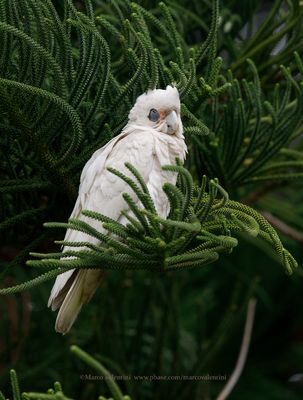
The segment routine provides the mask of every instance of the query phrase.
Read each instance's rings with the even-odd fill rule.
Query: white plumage
[[[180,115],[180,101],[177,89],[167,85],[166,90],[155,89],[139,96],[129,115],[129,121],[120,134],[94,153],[82,170],[78,197],[71,215],[72,218],[80,218],[100,231],[100,222],[88,218],[82,215],[81,211],[85,209],[99,212],[121,222],[126,223],[125,217],[121,216],[121,211],[129,209],[122,196],[123,192],[128,192],[137,203],[138,200],[128,185],[122,180],[107,170],[107,167],[112,167],[122,172],[126,175],[131,176],[124,164],[129,161],[140,173],[144,179],[160,216],[166,218],[169,211],[169,204],[162,187],[165,182],[176,183],[176,174],[161,170],[162,165],[175,164],[176,156],[184,161],[187,149],[184,139],[182,123]],[[104,274],[102,270],[89,269],[68,271],[58,276],[50,294],[48,305],[54,310],[60,307],[57,317],[55,328],[58,332],[65,333],[69,331],[83,304],[88,302],[100,284]],[[81,232],[73,230],[67,230],[65,237],[66,241],[80,242],[87,241],[98,245],[97,240]],[[66,246],[63,251],[69,250]]]

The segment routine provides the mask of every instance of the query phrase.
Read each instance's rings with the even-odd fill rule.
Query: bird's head
[[[180,113],[180,100],[177,88],[168,85],[165,90],[159,89],[150,90],[138,97],[135,104],[129,114],[129,123],[139,125],[146,127],[149,127],[165,134],[174,135],[181,137],[183,133],[183,128]]]

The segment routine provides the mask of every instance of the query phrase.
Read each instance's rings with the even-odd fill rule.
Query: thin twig
[[[302,244],[303,244],[303,233],[291,227],[284,222],[280,220],[280,219],[274,216],[269,212],[265,211],[261,211],[260,213],[270,222],[272,226],[278,230],[283,234],[289,237]]]
[[[238,381],[242,373],[245,364],[250,343],[254,319],[256,303],[256,299],[252,297],[249,301],[247,309],[247,313],[244,331],[241,347],[237,362],[233,372],[230,377],[223,389],[217,398],[217,400],[225,400],[229,395],[234,388]]]
[[[267,194],[267,193],[272,191],[282,184],[279,182],[271,182],[264,185],[264,186],[254,192],[249,193],[247,196],[241,199],[241,202],[245,204],[250,205],[255,203],[261,198]]]

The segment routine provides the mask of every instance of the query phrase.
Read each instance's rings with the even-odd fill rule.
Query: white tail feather
[[[64,300],[63,301],[58,313],[55,326],[55,330],[63,334],[67,333],[70,329],[74,322],[82,307],[83,302],[81,301],[82,297],[83,283],[83,271],[79,271],[75,277],[74,281],[69,290]]]
[[[66,296],[63,301],[58,313],[55,326],[55,330],[60,333],[65,334],[69,331],[74,322],[78,315],[82,307],[82,305],[88,302],[100,284],[101,279],[105,273],[99,271],[93,270],[80,270],[75,276],[74,280]]]

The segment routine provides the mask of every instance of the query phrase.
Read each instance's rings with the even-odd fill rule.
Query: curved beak
[[[175,111],[171,111],[166,117],[167,129],[167,133],[171,135],[174,134],[177,130],[179,126],[179,122],[178,117]]]

